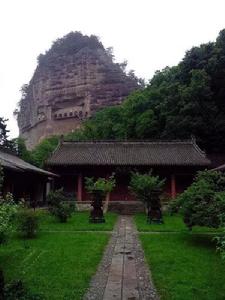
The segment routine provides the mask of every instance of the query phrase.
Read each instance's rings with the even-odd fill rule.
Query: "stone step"
[[[136,213],[143,212],[144,212],[144,205],[142,202],[136,201],[111,201],[113,202],[109,202],[108,210],[112,212],[115,212],[119,214],[126,215],[132,215]]]

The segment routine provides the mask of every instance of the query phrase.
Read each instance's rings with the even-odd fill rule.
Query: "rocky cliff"
[[[105,49],[100,41],[94,36],[85,36],[78,32],[73,32],[53,43],[51,49],[44,54],[39,56],[38,61],[38,65],[29,84],[24,86],[22,99],[21,99],[18,112],[18,123],[21,137],[25,138],[27,146],[31,150],[40,140],[51,135],[67,133],[74,130],[79,127],[82,121],[89,117],[98,110],[106,106],[116,105],[122,102],[129,93],[138,88],[138,79],[134,76],[128,76],[123,69],[121,65],[113,62],[113,57],[110,51]]]

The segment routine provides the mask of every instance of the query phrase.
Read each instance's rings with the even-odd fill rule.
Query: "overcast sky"
[[[155,71],[178,63],[184,55],[186,50],[206,42],[215,40],[220,30],[225,28],[225,0],[219,0],[85,0],[0,0],[0,100],[1,108],[0,115],[9,119],[9,128],[13,137],[17,136],[18,132],[16,121],[13,116],[13,112],[20,97],[20,89],[22,85],[29,82],[35,69],[38,55],[48,49],[54,40],[72,31],[80,31],[85,34],[94,34],[99,36],[105,47],[113,46],[116,61],[128,60],[128,69],[134,69],[137,75],[147,80],[151,78]]]

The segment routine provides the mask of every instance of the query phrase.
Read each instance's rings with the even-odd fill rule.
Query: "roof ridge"
[[[14,149],[5,148],[4,146],[0,145],[0,152],[2,152],[6,154],[12,155],[18,157],[18,154],[15,149],[13,150]]]
[[[204,151],[197,145],[196,140],[195,138],[192,138],[192,143],[196,151],[200,153],[199,154],[203,156],[203,157],[208,159],[210,161],[207,157],[206,152]]]
[[[152,140],[94,140],[76,141],[64,141],[58,144],[57,148],[64,144],[99,144],[122,144],[126,143],[129,144],[143,144],[147,143],[164,144],[170,144],[168,143],[175,144],[193,144],[193,142],[191,139],[183,140],[166,140],[156,139]],[[55,152],[54,150],[53,154]],[[56,148],[55,150],[57,150]]]

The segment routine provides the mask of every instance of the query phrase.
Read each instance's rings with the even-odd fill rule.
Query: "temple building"
[[[207,168],[210,164],[210,160],[206,156],[204,152],[197,146],[194,140],[186,141],[99,141],[71,142],[61,141],[58,147],[46,163],[46,167],[51,171],[61,176],[55,180],[55,188],[63,188],[65,192],[70,193],[76,196],[78,204],[84,204],[90,202],[90,196],[85,189],[85,177],[101,177],[106,178],[115,173],[116,182],[116,186],[110,195],[110,203],[121,202],[131,202],[136,200],[130,191],[129,186],[131,171],[148,172],[152,170],[154,174],[166,179],[164,192],[164,196],[169,198],[174,197],[192,183],[193,178],[197,171]]]

